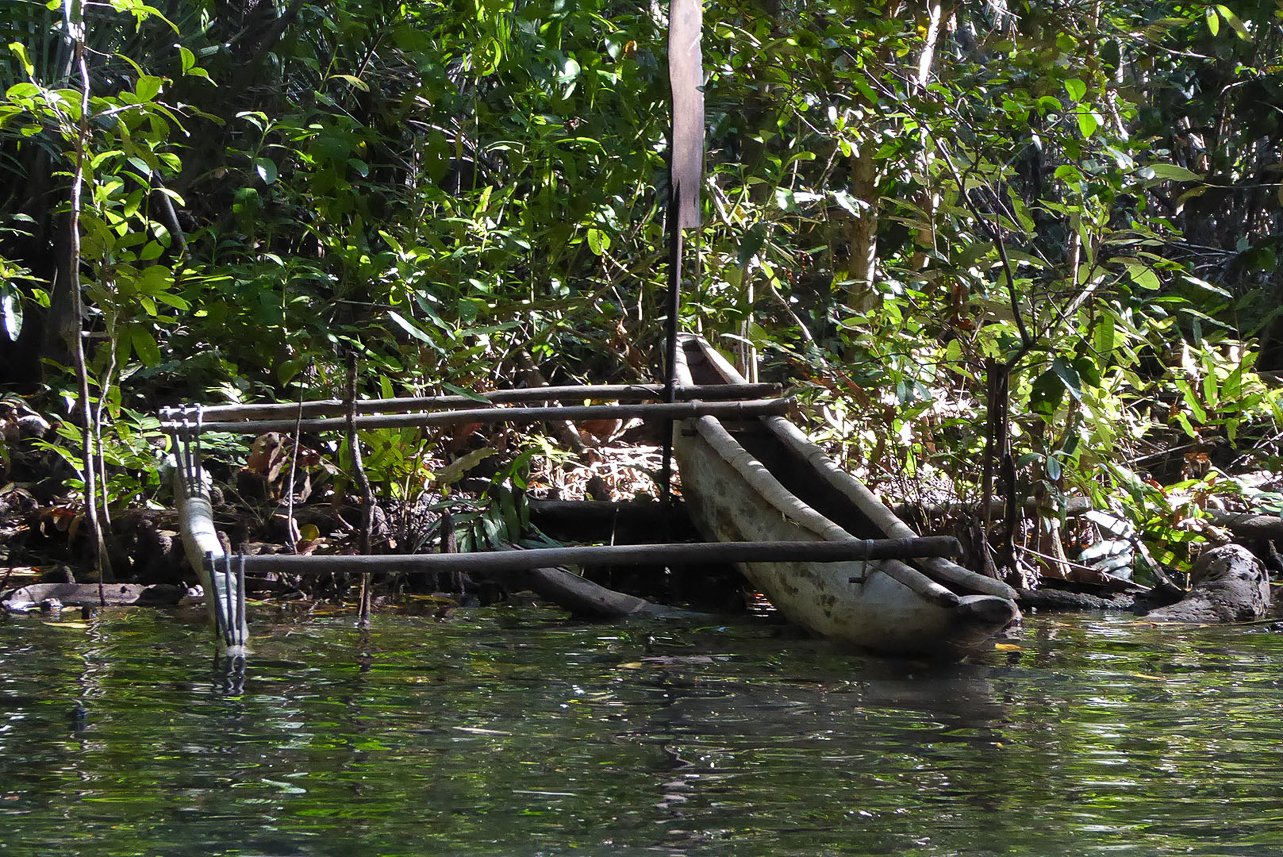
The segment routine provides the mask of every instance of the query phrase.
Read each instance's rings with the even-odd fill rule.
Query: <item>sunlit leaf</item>
[[[155,339],[149,331],[141,325],[131,325],[129,329],[131,342],[134,350],[145,365],[150,367],[158,365],[161,361],[161,354]]]
[[[1084,138],[1090,138],[1100,126],[1099,115],[1081,104],[1076,111],[1076,117],[1078,126],[1081,133]]]
[[[491,405],[491,401],[483,395],[474,391],[452,384],[443,382],[441,386],[445,390],[450,393],[467,398],[471,400],[487,406]]]
[[[278,174],[276,165],[271,159],[259,157],[253,160],[255,171],[265,184],[269,185],[274,183],[278,179]]]
[[[1061,381],[1066,389],[1075,400],[1082,401],[1081,379],[1077,370],[1069,363],[1059,356],[1053,359],[1051,369]]]
[[[590,228],[587,232],[587,241],[590,249],[595,255],[600,256],[611,246],[611,237],[597,228]]]
[[[1134,282],[1143,288],[1151,290],[1157,290],[1161,288],[1161,282],[1153,269],[1137,261],[1129,261],[1125,263],[1129,275]]]
[[[1115,347],[1115,322],[1112,314],[1106,313],[1099,318],[1093,330],[1093,348],[1103,357],[1109,355]]]
[[[27,76],[34,76],[35,70],[33,65],[28,56],[25,46],[20,42],[14,42],[8,43],[8,48],[17,56]]]
[[[1202,181],[1202,176],[1185,168],[1176,165],[1159,163],[1149,165],[1148,169],[1152,171],[1155,177],[1168,180],[1181,181]]]
[[[148,75],[139,78],[135,87],[135,93],[140,101],[152,101],[159,93],[163,83],[163,78]]]
[[[331,75],[328,79],[337,79],[346,82],[351,86],[364,92],[369,92],[369,86],[359,78],[353,75],[340,73]]]
[[[16,342],[22,329],[23,317],[21,302],[18,295],[0,285],[0,324],[11,342]]]

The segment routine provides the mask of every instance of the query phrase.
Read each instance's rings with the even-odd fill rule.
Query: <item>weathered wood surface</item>
[[[821,565],[797,559],[772,562],[763,556],[740,565],[746,575],[788,619],[816,633],[890,654],[959,654],[982,643],[1018,617],[1011,599],[991,594],[959,594],[899,560]],[[683,495],[692,518],[708,538],[834,541],[850,540],[852,535],[791,493],[715,419],[705,417],[687,422],[674,433],[674,445],[682,475]],[[798,445],[797,429],[781,419],[767,419],[767,428],[808,467],[805,480],[858,483],[829,463],[828,469],[816,463],[824,455],[810,444]],[[900,529],[891,526],[892,514],[871,495],[844,483],[838,488],[849,503],[887,537],[913,531],[897,519]],[[680,368],[682,383],[692,383],[690,360],[711,361],[722,376],[734,381],[739,375],[705,344],[691,336],[682,343],[689,362]],[[959,568],[950,584],[966,593],[973,577],[985,581],[970,592],[1012,591],[1004,585]]]
[[[1123,593],[1116,593],[1107,597],[1088,593],[1076,592],[1043,587],[1035,590],[1018,589],[1018,604],[1021,608],[1051,612],[1101,611],[1128,612],[1133,609],[1135,602],[1134,595]]]
[[[1200,556],[1191,570],[1191,589],[1183,599],[1175,604],[1147,612],[1146,618],[1163,621],[1186,622],[1245,622],[1264,618],[1272,606],[1267,573],[1263,565],[1246,549],[1237,545],[1228,545],[1209,550]]]
[[[811,443],[799,429],[785,418],[769,417],[762,422],[779,440],[781,444],[797,451],[819,478],[829,484],[880,531],[890,538],[915,538],[918,534],[902,520],[862,483],[852,477],[840,468],[817,446]],[[924,557],[918,564],[926,575],[939,582],[957,586],[973,592],[991,595],[1011,601],[1015,599],[1016,591],[1006,583],[977,573],[939,557]]]
[[[129,605],[164,606],[176,605],[190,595],[186,587],[167,584],[155,584],[151,585],[107,583],[100,588],[97,583],[37,583],[0,593],[0,602],[12,611],[25,610],[42,604],[55,602],[66,607],[97,606],[125,606]]]
[[[670,217],[676,218],[678,228],[697,228],[700,222],[700,191],[702,182],[704,130],[704,116],[701,39],[702,21],[702,0],[671,0],[670,9],[668,56],[672,106],[671,183],[678,202],[676,211],[670,211]]]
[[[561,568],[535,568],[521,574],[521,580],[540,597],[553,602],[577,616],[596,618],[614,618],[639,614],[654,614],[671,612],[670,608],[650,602],[641,598],[606,588]]]

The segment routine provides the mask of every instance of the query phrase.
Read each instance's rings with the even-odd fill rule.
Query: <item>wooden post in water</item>
[[[703,159],[704,117],[701,40],[702,20],[702,0],[671,0],[669,20],[669,66],[672,112],[670,179],[670,196],[667,218],[669,245],[669,282],[667,304],[664,403],[674,402],[678,323],[681,295],[683,244],[683,229],[699,227],[700,199]],[[664,427],[661,481],[662,498],[666,508],[671,502],[672,446],[672,420],[667,420]]]

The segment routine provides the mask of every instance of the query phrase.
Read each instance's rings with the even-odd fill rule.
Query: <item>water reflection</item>
[[[221,662],[202,672],[205,629],[184,617],[139,611],[103,613],[85,625],[0,621],[0,852],[180,853],[192,849],[269,854],[434,853],[923,854],[1283,854],[1277,730],[1279,637],[1227,629],[1172,632],[1114,619],[1033,620],[1007,650],[951,666],[892,664],[791,637],[763,623],[710,624],[700,617],[593,626],[564,623],[558,614],[525,610],[464,612],[450,620],[382,615],[364,635],[345,617],[259,617],[250,665]]]

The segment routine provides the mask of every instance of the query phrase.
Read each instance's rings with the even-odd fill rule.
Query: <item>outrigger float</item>
[[[676,427],[673,441],[687,509],[704,538],[732,542],[749,537],[810,544],[847,544],[853,539],[913,541],[918,535],[860,482],[841,469],[792,423],[779,414],[731,420],[709,414],[685,420]],[[906,555],[869,556],[858,562],[814,562],[799,551],[783,560],[739,562],[740,569],[785,617],[817,634],[881,652],[900,655],[961,655],[993,637],[1018,618],[1015,591],[1004,583],[956,565],[940,555],[918,555],[916,564],[905,563]],[[683,336],[679,346],[678,377],[683,384],[722,384],[727,391],[748,386],[733,366],[699,336]]]

